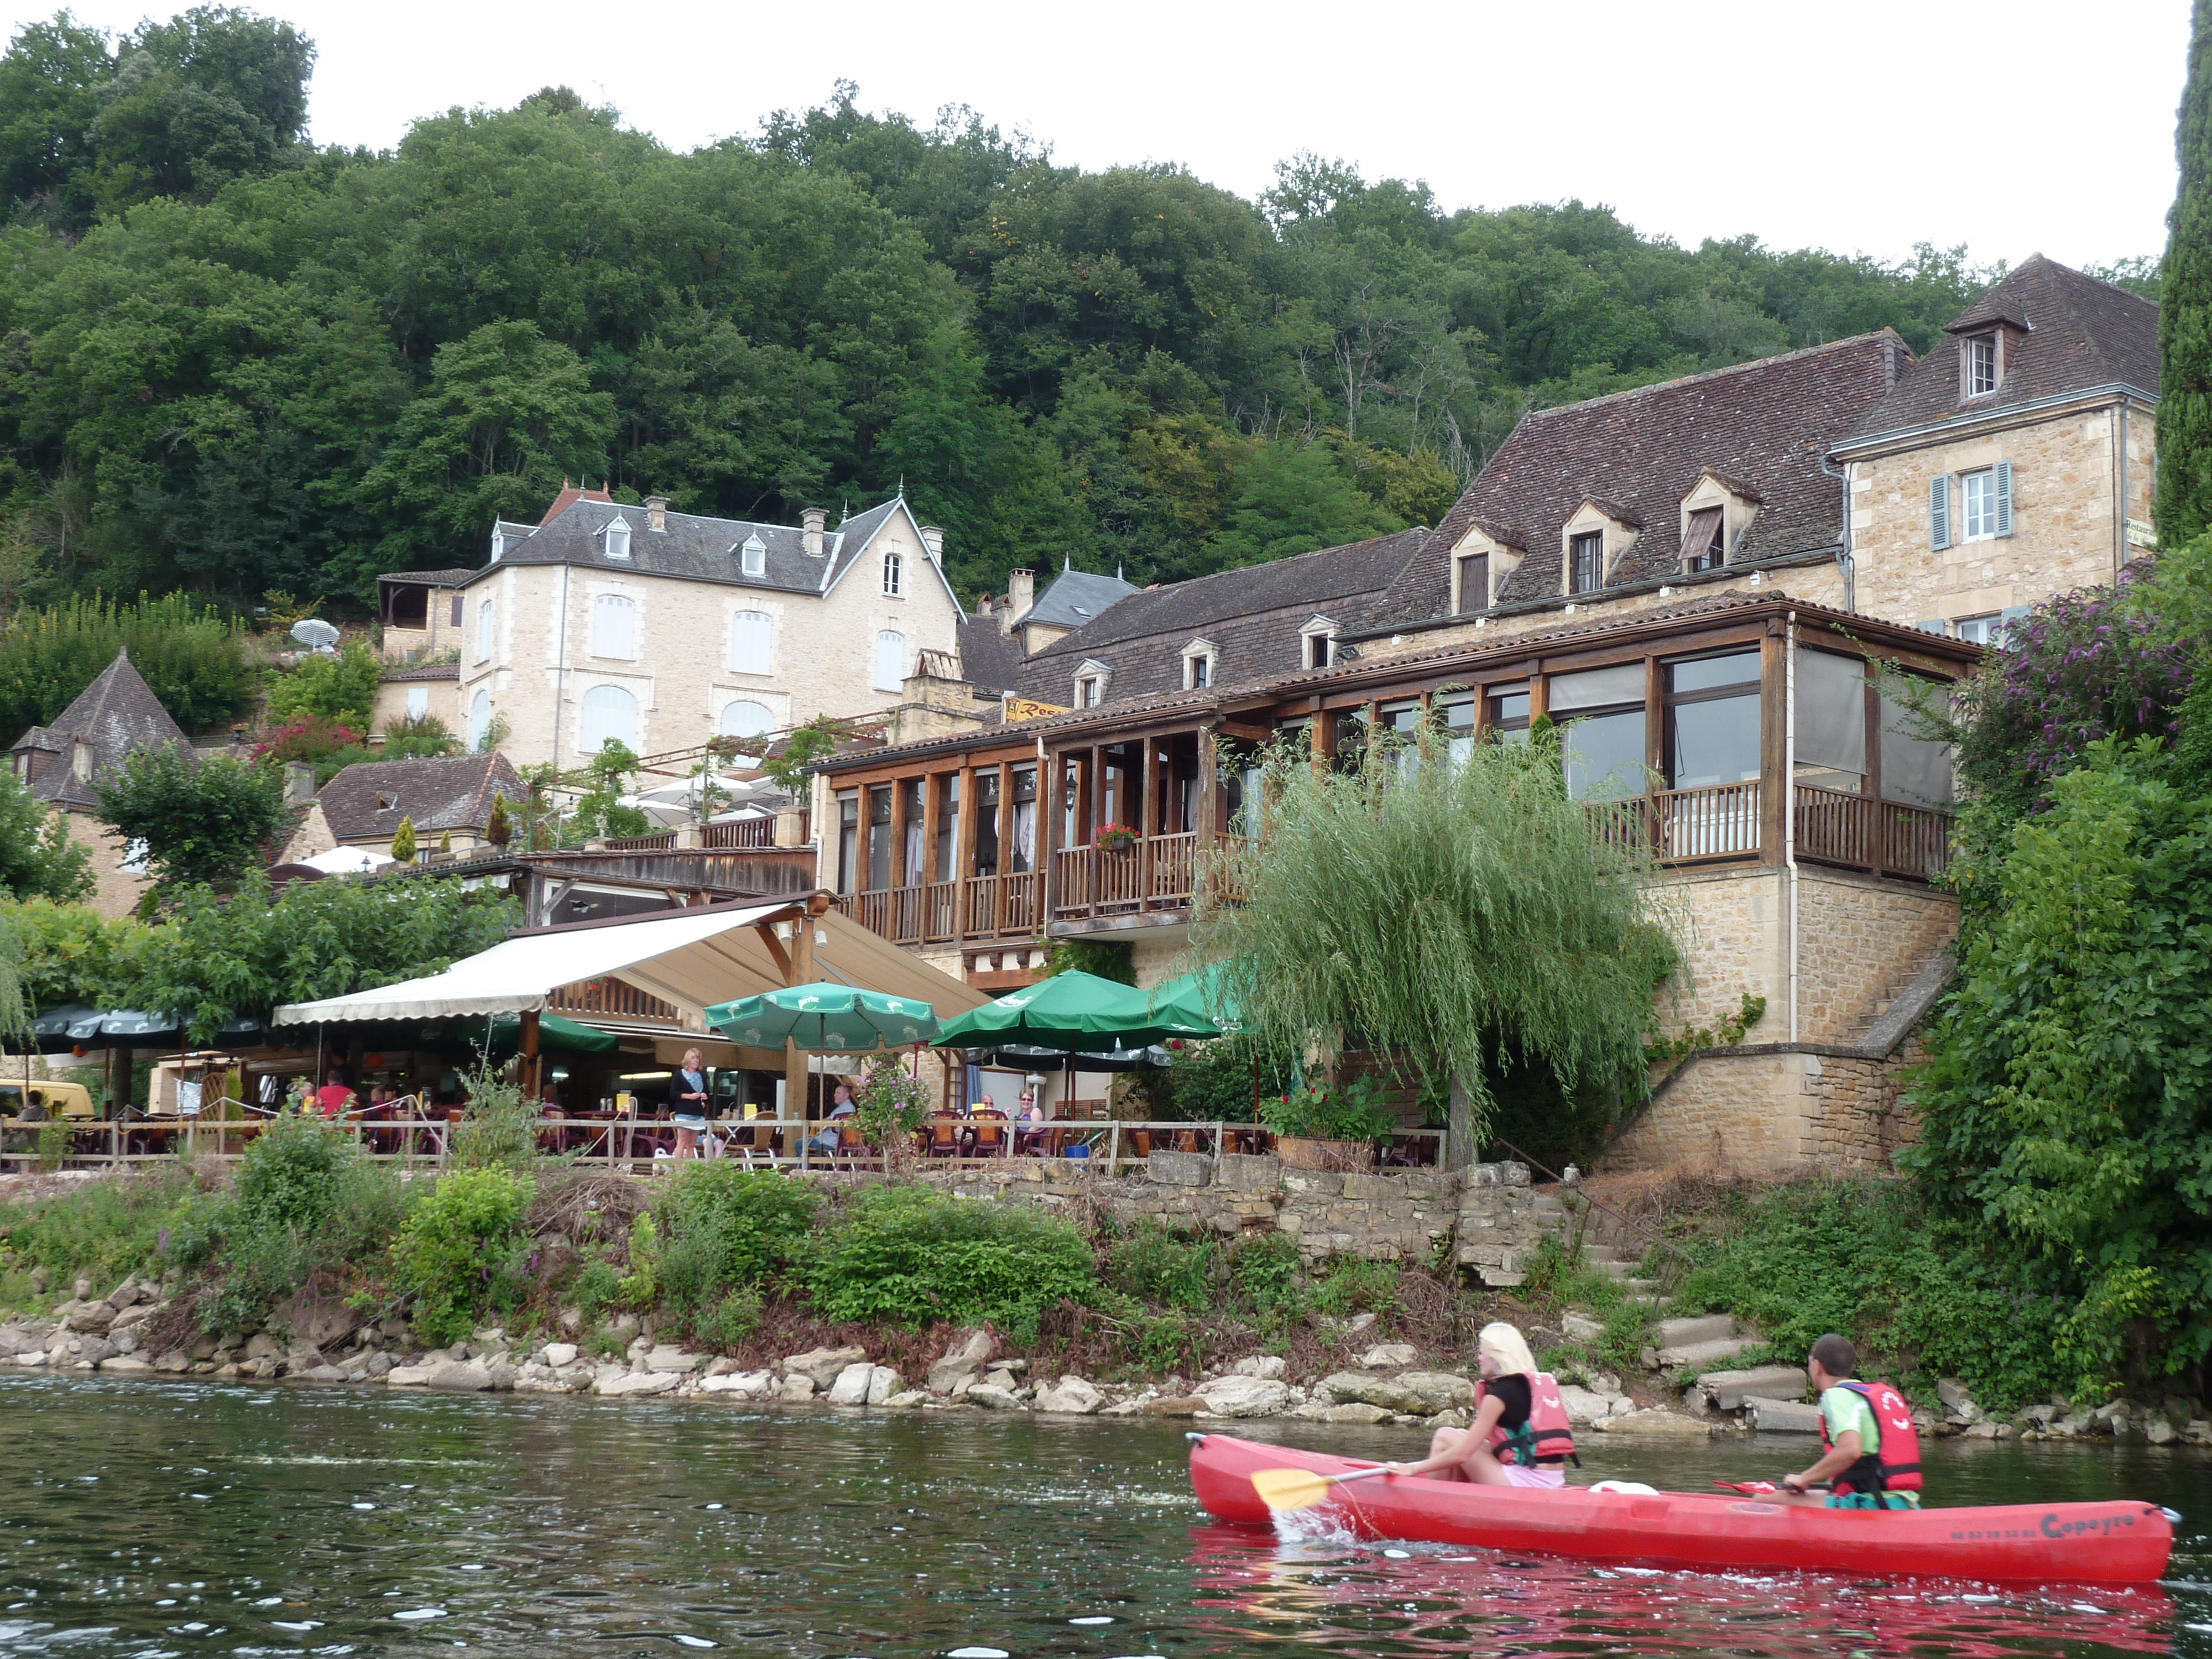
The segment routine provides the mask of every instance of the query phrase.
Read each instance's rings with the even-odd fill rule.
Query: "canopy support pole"
[[[540,1040],[540,1015],[538,1010],[523,1010],[520,1016],[520,1050],[523,1059],[523,1072],[529,1098],[534,1105],[541,1095],[539,1043]]]

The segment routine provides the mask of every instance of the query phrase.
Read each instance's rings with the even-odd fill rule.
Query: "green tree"
[[[50,21],[24,25],[0,60],[0,210],[56,231],[76,232],[89,222],[94,207],[90,177],[94,161],[93,129],[100,113],[99,90],[114,71],[106,35],[80,27],[64,11]]]
[[[66,902],[88,896],[94,884],[88,853],[70,836],[63,815],[51,811],[9,772],[0,774],[0,897],[20,899],[40,897]]]
[[[1317,769],[1295,744],[1275,749],[1264,761],[1268,834],[1218,854],[1200,884],[1194,924],[1193,954],[1221,963],[1222,985],[1241,1009],[1245,1033],[1274,1061],[1327,1065],[1352,1040],[1451,1093],[1451,1147],[1456,1161],[1471,1160],[1495,1103],[1497,1080],[1518,1063],[1544,1063],[1571,1092],[1626,1100],[1640,1093],[1655,993],[1674,968],[1675,946],[1644,912],[1644,854],[1607,837],[1601,818],[1567,796],[1556,741],[1540,732],[1525,744],[1478,744],[1460,764],[1443,763],[1432,732],[1410,750],[1386,740],[1347,769]]]
[[[1352,486],[1324,443],[1300,444],[1285,441],[1261,444],[1245,473],[1225,526],[1206,544],[1216,568],[1252,564],[1363,539],[1406,527],[1403,520],[1389,514]]]
[[[411,816],[402,816],[391,845],[391,855],[395,861],[403,864],[414,863],[416,854],[416,836]]]
[[[498,518],[534,518],[568,475],[605,471],[605,447],[613,431],[614,406],[608,394],[591,390],[589,374],[574,350],[543,337],[535,324],[520,320],[489,323],[436,352],[429,386],[403,414],[394,432],[391,454],[365,481],[370,490],[388,489],[398,502],[415,508],[453,545],[471,544]]]
[[[161,884],[202,884],[226,887],[262,863],[272,841],[289,822],[282,771],[272,766],[218,750],[200,756],[182,745],[172,744],[135,750],[98,781],[99,817],[127,842],[143,842],[148,862]]]
[[[365,641],[354,641],[335,654],[312,653],[305,656],[293,672],[275,678],[267,693],[270,714],[284,720],[314,717],[337,721],[359,733],[369,730],[382,667],[381,660]]]
[[[2194,0],[2185,81],[2175,139],[2180,180],[2169,219],[2169,240],[2160,277],[2160,391],[2157,417],[2158,474],[2155,514],[2162,542],[2185,542],[2212,528],[2212,0]]]
[[[170,714],[188,732],[203,730],[244,712],[252,703],[258,678],[239,629],[216,614],[180,594],[125,605],[95,596],[48,609],[21,612],[0,635],[0,727],[9,741],[32,725],[50,723],[124,650],[129,650],[132,665]]]

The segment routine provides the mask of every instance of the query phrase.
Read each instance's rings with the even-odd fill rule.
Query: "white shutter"
[[[2012,465],[2009,460],[1998,460],[1993,467],[1993,487],[1995,501],[1994,534],[1999,538],[2012,534]]]
[[[621,659],[635,658],[635,603],[626,595],[602,594],[594,600],[592,617],[591,652],[596,656]]]
[[[1950,519],[1950,474],[1942,474],[1931,478],[1929,484],[1930,545],[1933,550],[1942,550],[1951,545]]]
[[[487,737],[491,720],[491,703],[488,690],[478,690],[471,700],[469,725],[469,744],[472,750],[481,751]]]
[[[896,691],[902,689],[905,676],[905,641],[902,633],[884,629],[876,635],[874,687],[878,691]]]
[[[406,718],[410,720],[420,720],[428,714],[428,685],[415,685],[408,688],[406,695]]]
[[[767,674],[772,672],[774,621],[767,613],[748,611],[734,613],[731,623],[729,655],[731,672],[751,674]]]
[[[475,660],[479,663],[487,661],[491,658],[494,639],[494,601],[488,598],[479,606]]]
[[[618,740],[634,751],[638,748],[638,705],[634,696],[622,686],[601,685],[591,688],[583,697],[580,713],[580,745],[586,757],[597,755],[608,740]]]

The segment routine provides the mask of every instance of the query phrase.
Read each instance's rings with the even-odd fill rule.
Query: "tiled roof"
[[[821,557],[806,555],[799,527],[665,513],[664,531],[649,530],[644,507],[617,504],[585,495],[529,536],[509,543],[499,561],[470,574],[478,580],[506,565],[570,563],[788,592],[817,594],[854,561],[878,530],[905,505],[896,497],[823,532]],[[629,559],[610,559],[605,552],[605,531],[617,517],[627,521],[631,531]],[[739,549],[757,535],[765,549],[763,575],[744,575]]]
[[[377,577],[380,582],[401,582],[419,583],[436,586],[457,586],[477,573],[471,568],[455,567],[439,569],[385,573]]]
[[[963,676],[978,690],[993,694],[1019,690],[1022,651],[1018,638],[1000,631],[996,617],[986,616],[964,621],[958,626],[957,637]]]
[[[460,675],[458,663],[431,664],[398,665],[383,670],[379,676],[381,681],[387,683],[449,680],[457,680]]]
[[[1826,450],[1886,396],[1911,356],[1900,337],[1889,330],[1528,415],[1518,424],[1377,609],[1377,623],[1415,623],[1449,613],[1450,551],[1474,526],[1526,552],[1497,595],[1501,604],[1547,598],[1562,591],[1562,536],[1565,524],[1587,500],[1642,530],[1611,574],[1617,584],[1674,571],[1680,565],[1680,503],[1706,471],[1747,487],[1763,505],[1729,563],[1747,563],[1841,541],[1840,486],[1820,471]]]
[[[1012,622],[1016,629],[1031,623],[1075,629],[1094,621],[1109,607],[1140,590],[1121,578],[1067,568],[1059,574],[1028,611]]]
[[[127,651],[120,651],[108,666],[47,726],[30,728],[14,748],[31,747],[51,756],[30,780],[29,790],[37,798],[63,805],[88,808],[97,805],[97,781],[112,766],[135,750],[171,743],[189,747],[188,738],[130,662]],[[74,763],[77,739],[89,742],[88,776],[79,778]]]
[[[1300,667],[1301,626],[1316,615],[1326,615],[1347,632],[1360,627],[1428,537],[1418,529],[1139,591],[1117,602],[1105,615],[1030,654],[1021,667],[1022,693],[1042,701],[1066,705],[1072,699],[1077,668],[1094,659],[1109,668],[1107,696],[1112,701],[1176,691],[1182,684],[1182,650],[1200,636],[1215,646],[1214,684],[1224,688],[1260,682]]]
[[[541,526],[557,518],[571,506],[580,501],[609,503],[612,498],[606,489],[590,490],[568,485],[564,478],[564,487],[556,497],[539,522]]]
[[[2094,388],[2121,383],[2156,397],[2160,386],[2159,307],[2148,300],[2035,254],[1991,287],[1946,328],[1955,336],[2001,321],[2027,328],[2028,333],[2009,343],[2002,380],[1995,393],[1962,400],[1958,349],[1947,340],[1899,380],[1897,387],[1857,422],[1838,447],[1844,449],[1883,434],[1918,428],[1949,418],[1980,416]]]
[[[315,796],[333,836],[340,842],[390,839],[403,818],[411,818],[418,838],[451,830],[483,830],[489,823],[494,794],[501,793],[520,802],[525,787],[502,753],[358,763],[337,773]]]

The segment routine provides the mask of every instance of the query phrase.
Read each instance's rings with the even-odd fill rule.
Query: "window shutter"
[[[1941,619],[1923,619],[1915,624],[1917,630],[1924,633],[1942,636],[1948,633],[1947,624]]]
[[[1931,478],[1929,485],[1930,550],[1942,550],[1951,545],[1949,501],[1951,475],[1942,474]]]
[[[1993,467],[1993,483],[1995,499],[1995,534],[1999,537],[2008,536],[2012,532],[2012,466],[2009,460],[1998,460]]]

